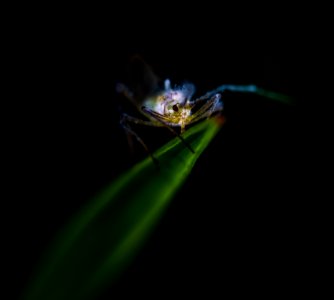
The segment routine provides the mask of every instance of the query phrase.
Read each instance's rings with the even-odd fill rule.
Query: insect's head
[[[169,79],[165,80],[165,88],[163,92],[159,97],[160,97],[160,101],[159,102],[163,103],[164,108],[164,112],[170,114],[178,114],[188,106],[187,104],[188,102],[191,98],[195,90],[195,88],[193,84],[187,83],[179,87],[172,89],[170,85]]]

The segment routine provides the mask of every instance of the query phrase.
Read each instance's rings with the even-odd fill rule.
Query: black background
[[[172,83],[193,82],[197,88],[197,96],[224,83],[237,84],[253,84],[296,97],[296,107],[274,103],[253,95],[239,95],[227,93],[224,97],[226,123],[221,131],[199,159],[190,176],[171,204],[150,240],[131,267],[114,287],[107,291],[105,297],[121,293],[123,297],[180,293],[195,295],[199,293],[261,292],[266,285],[271,291],[282,290],[296,285],[301,257],[299,242],[305,232],[301,214],[303,207],[297,186],[299,165],[299,133],[297,127],[297,107],[303,100],[303,75],[300,48],[293,32],[287,35],[280,26],[257,30],[269,24],[265,21],[257,28],[247,26],[255,20],[241,18],[223,23],[221,15],[194,18],[190,21],[183,13],[156,15],[147,14],[133,18],[123,8],[121,21],[112,20],[118,13],[111,14],[110,19],[88,16],[67,20],[57,19],[41,29],[43,22],[24,30],[20,54],[20,76],[26,80],[21,90],[24,96],[16,106],[16,119],[20,125],[13,144],[15,159],[11,161],[14,181],[10,206],[11,218],[10,229],[12,252],[16,266],[14,295],[18,294],[30,278],[36,263],[58,229],[98,191],[145,155],[141,147],[136,147],[136,157],[131,156],[125,135],[119,124],[120,103],[115,91],[115,84],[125,78],[125,67],[132,55],[140,54],[161,78],[170,78]],[[153,150],[171,137],[164,129],[150,130],[143,128],[141,132]],[[243,20],[243,26],[237,26]]]

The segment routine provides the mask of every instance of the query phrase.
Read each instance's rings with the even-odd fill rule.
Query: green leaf
[[[122,273],[131,262],[142,246],[164,211],[167,205],[190,173],[197,159],[217,133],[222,123],[219,119],[214,118],[200,123],[186,131],[183,136],[195,151],[193,154],[178,138],[174,139],[153,154],[159,161],[159,169],[155,166],[150,158],[143,160],[110,184],[101,194],[96,197],[76,216],[58,237],[47,256],[43,261],[34,279],[23,297],[25,300],[93,299],[105,285],[111,285]]]

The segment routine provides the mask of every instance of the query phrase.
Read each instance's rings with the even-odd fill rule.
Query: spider
[[[140,113],[146,117],[146,121],[123,113],[121,117],[120,124],[128,134],[136,138],[155,162],[157,162],[145,143],[132,128],[130,124],[140,124],[148,126],[161,127],[165,127],[181,140],[188,149],[192,152],[194,151],[187,142],[183,139],[182,134],[186,129],[187,126],[204,119],[210,118],[223,110],[222,93],[226,91],[245,93],[255,93],[260,95],[278,100],[282,100],[284,96],[279,94],[261,89],[254,85],[222,85],[200,97],[193,100],[192,97],[195,91],[195,86],[191,83],[186,83],[178,87],[172,88],[170,80],[166,78],[162,89],[157,88],[157,79],[149,66],[145,64],[143,68],[146,73],[145,80],[150,82],[149,93],[135,93],[125,85],[120,82],[117,86],[117,91],[121,93],[135,105]],[[179,130],[174,129],[179,127]]]

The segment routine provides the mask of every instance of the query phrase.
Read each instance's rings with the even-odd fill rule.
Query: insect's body
[[[223,106],[220,100],[220,95],[218,94],[213,97],[208,103],[211,104],[205,106],[201,109],[196,112],[193,111],[194,106],[196,105],[196,101],[192,102],[191,99],[195,89],[194,85],[190,84],[185,84],[180,88],[171,89],[170,85],[170,81],[166,79],[164,90],[159,93],[149,96],[143,103],[141,110],[152,122],[158,126],[164,125],[181,128],[181,133],[184,132],[186,126],[204,117],[208,117],[213,113],[222,110]]]
[[[285,96],[258,88],[254,85],[247,85],[243,86],[233,85],[223,85],[194,100],[191,99],[194,93],[195,89],[193,84],[186,83],[180,87],[172,88],[169,80],[165,80],[163,89],[158,88],[158,79],[148,65],[137,57],[134,61],[142,72],[142,76],[136,76],[135,80],[140,78],[141,84],[135,83],[135,87],[134,92],[122,84],[118,84],[118,91],[124,94],[138,109],[148,120],[144,120],[133,117],[126,114],[122,114],[121,124],[128,134],[136,138],[151,156],[154,161],[154,158],[141,138],[131,129],[131,124],[140,124],[150,126],[155,126],[168,128],[172,132],[181,139],[184,144],[192,151],[191,147],[183,139],[181,135],[185,130],[186,126],[196,122],[210,117],[214,114],[223,111],[223,104],[221,100],[221,93],[228,91],[246,93],[253,93],[280,101],[290,101]],[[180,127],[180,133],[173,128]]]

